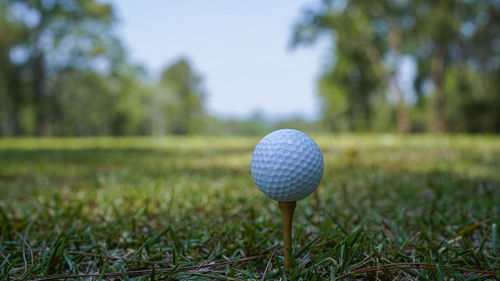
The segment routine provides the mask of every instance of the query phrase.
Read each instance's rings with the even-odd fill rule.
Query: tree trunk
[[[7,89],[5,80],[0,77],[0,136],[7,136],[11,134],[10,123],[9,109],[8,89]]]
[[[398,100],[396,108],[396,117],[398,132],[401,134],[405,134],[409,133],[409,123],[406,105],[405,102],[404,93],[399,86],[400,85],[396,85],[396,89],[398,97]],[[395,84],[398,84],[397,80]]]
[[[445,52],[445,48],[441,43],[438,48],[437,54],[432,58],[431,63],[431,70],[432,80],[434,84],[435,88],[434,95],[434,113],[435,131],[439,133],[443,133],[447,132],[446,111],[445,104],[446,106],[446,101],[444,85],[444,68]]]
[[[401,60],[401,51],[402,37],[403,33],[399,23],[392,21],[391,26],[392,26],[389,38],[389,43],[391,48],[395,50],[394,61],[393,67],[395,71],[395,77],[393,81],[396,91],[397,96],[396,113],[396,120],[397,124],[398,132],[402,134],[406,134],[409,133],[409,120],[405,100],[405,96],[403,91],[401,88],[396,74],[400,64]],[[386,77],[387,81],[391,78]]]
[[[33,61],[33,88],[35,100],[36,120],[36,132],[38,136],[48,136],[50,132],[47,113],[48,109],[47,99],[45,91],[45,79],[44,58],[43,54],[39,52],[35,57]]]
[[[15,101],[12,105],[12,119],[13,125],[12,123],[13,129],[13,135],[17,136],[21,136],[24,132],[20,122],[20,112],[19,105],[18,101]]]

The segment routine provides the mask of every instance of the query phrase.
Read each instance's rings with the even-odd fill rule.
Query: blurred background
[[[232,1],[194,1],[0,0],[0,136],[166,135],[171,134],[263,134],[274,128],[291,127],[312,132],[346,131],[385,132],[496,133],[500,131],[500,0],[473,1],[461,0],[420,1],[388,0],[379,1],[313,0],[236,2]]]

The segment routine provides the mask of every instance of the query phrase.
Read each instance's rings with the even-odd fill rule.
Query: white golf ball
[[[292,129],[282,129],[273,132],[265,136],[257,145],[254,150],[251,160],[251,173],[254,180],[259,189],[269,197],[280,202],[294,202],[303,199],[313,192],[318,186],[323,175],[324,166],[322,152],[314,140],[304,133],[300,131]]]

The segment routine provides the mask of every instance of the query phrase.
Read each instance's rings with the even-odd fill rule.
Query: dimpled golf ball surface
[[[269,197],[280,202],[294,202],[303,199],[313,192],[319,184],[323,175],[323,159],[322,152],[312,138],[300,131],[291,129],[282,129],[273,132],[265,136],[257,145],[253,153],[251,160],[251,172],[254,180],[259,189]]]

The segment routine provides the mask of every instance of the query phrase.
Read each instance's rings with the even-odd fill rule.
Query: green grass
[[[282,270],[281,225],[277,203],[267,198],[257,188],[250,177],[249,162],[258,138],[172,137],[159,139],[145,138],[19,139],[0,139],[0,280],[51,278],[71,274],[68,280],[127,279],[133,280],[172,279],[202,279],[333,280],[337,278],[371,280],[475,280],[500,278],[500,264],[498,230],[500,205],[500,136],[452,136],[325,135],[315,137],[325,156],[325,174],[317,192],[298,203],[294,222],[293,253],[295,270]]]

